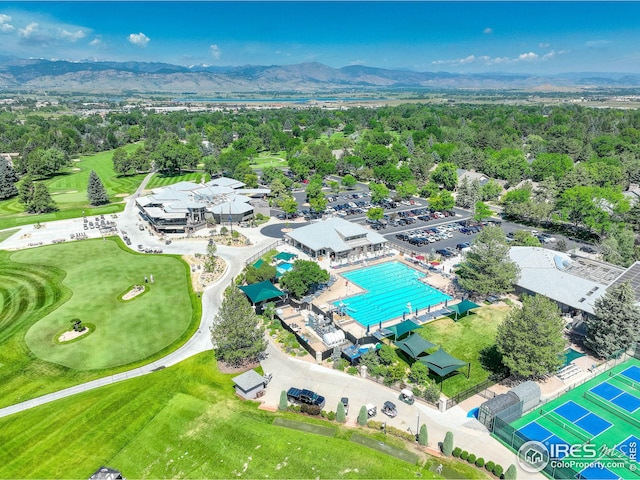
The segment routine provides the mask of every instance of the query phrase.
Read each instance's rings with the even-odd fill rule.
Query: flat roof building
[[[299,249],[313,258],[324,256],[329,256],[334,259],[345,258],[356,255],[379,252],[385,248],[388,241],[381,235],[367,229],[360,225],[338,218],[331,218],[296,229],[284,235],[285,242]]]

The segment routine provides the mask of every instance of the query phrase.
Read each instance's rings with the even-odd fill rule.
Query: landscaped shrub
[[[461,448],[457,447],[456,446],[452,452],[452,454],[455,458],[459,458],[462,452]]]
[[[379,430],[382,429],[382,422],[377,421],[373,420],[369,420],[365,423],[367,427],[375,430]]]
[[[468,457],[467,459],[468,463],[473,464],[475,464],[475,462],[477,458],[475,454],[471,453]]]
[[[358,373],[358,369],[354,366],[349,366],[347,369],[347,373],[351,375],[357,375]]]
[[[440,391],[438,387],[435,383],[431,382],[427,384],[423,393],[423,398],[425,398],[428,402],[436,404],[439,402],[440,396]]]
[[[280,410],[287,410],[288,406],[287,393],[285,390],[281,390],[280,398],[278,408]]]
[[[333,421],[335,420],[336,416],[335,412],[331,411],[329,413],[328,411],[327,418],[328,420]]]
[[[442,445],[442,449],[443,453],[447,456],[451,456],[453,448],[453,434],[451,431],[447,431]]]
[[[303,413],[314,416],[316,416],[320,415],[321,411],[321,407],[316,405],[312,405],[302,404],[300,408],[300,412]]]
[[[480,468],[484,467],[485,461],[482,457],[476,458],[475,465]]]
[[[363,405],[360,410],[358,415],[357,420],[358,425],[363,426],[367,424],[368,416],[366,407]]]
[[[495,467],[495,463],[493,461],[489,461],[485,463],[485,468],[488,472],[492,472],[494,467]]]
[[[337,406],[336,415],[336,421],[340,423],[344,423],[346,420],[345,408],[341,401],[339,401]]]
[[[460,457],[463,460],[467,460],[469,455],[469,454],[466,450],[461,452]]]
[[[425,424],[421,425],[418,437],[418,441],[419,445],[424,446],[428,445],[428,435],[427,426],[428,425]]]
[[[495,465],[492,471],[495,476],[499,478],[502,476],[503,472],[503,467],[500,465]]]
[[[415,436],[414,434],[407,431],[396,428],[391,426],[387,426],[386,429],[388,434],[410,441],[415,441]]]
[[[504,476],[505,480],[516,480],[517,476],[517,471],[515,465],[511,464],[507,469],[504,474]]]

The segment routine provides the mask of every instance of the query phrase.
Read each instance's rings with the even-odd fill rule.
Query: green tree
[[[346,174],[342,179],[342,186],[348,189],[352,189],[357,183],[357,182],[356,178],[349,174]]]
[[[540,240],[534,236],[530,231],[524,230],[519,230],[514,233],[512,245],[517,246],[526,246],[537,247],[541,246]]]
[[[509,258],[509,247],[503,230],[499,226],[489,225],[482,230],[473,243],[458,271],[459,283],[464,289],[483,295],[509,292],[513,290],[513,286],[519,275],[519,267]]]
[[[254,265],[249,265],[246,270],[245,277],[247,283],[250,284],[261,282],[265,280],[270,280],[276,277],[277,271],[276,267],[264,261],[257,269]]]
[[[216,268],[218,259],[216,255],[217,251],[217,246],[213,240],[209,240],[207,247],[206,253],[204,259],[204,271],[208,273],[214,272]]]
[[[120,175],[130,175],[135,173],[132,162],[130,156],[124,148],[117,148],[114,152],[112,158],[113,168],[115,172]]]
[[[502,354],[502,361],[512,374],[518,377],[530,379],[537,379],[551,372],[555,372],[562,364],[562,356],[566,343],[563,335],[564,323],[557,305],[546,297],[539,295],[523,297],[522,307],[511,310],[504,322],[498,328],[496,343],[497,350]]]
[[[232,285],[225,291],[225,295],[219,310],[214,319],[211,329],[211,336],[217,359],[233,365],[241,365],[247,362],[256,361],[261,353],[265,351],[267,343],[264,337],[264,328],[260,322],[260,318],[256,314],[244,294],[236,285]]]
[[[611,234],[600,243],[600,250],[604,260],[610,263],[627,267],[633,263],[637,258],[636,250],[635,246],[636,236],[633,231],[627,228],[621,228]]]
[[[345,409],[343,404],[342,401],[339,401],[336,410],[336,421],[339,423],[344,423],[346,422],[346,418]]]
[[[34,183],[31,176],[27,174],[22,178],[18,184],[19,201],[27,207],[31,203],[33,199],[34,187]]]
[[[373,204],[377,204],[389,197],[389,189],[383,184],[373,183],[369,183],[369,189],[371,192],[371,201]]]
[[[310,292],[312,286],[327,282],[329,279],[329,273],[323,269],[314,261],[296,260],[292,269],[285,273],[280,279],[280,285],[288,290],[294,297],[299,298]]]
[[[420,427],[418,438],[418,444],[422,446],[427,446],[428,444],[428,436],[427,425],[423,423]]]
[[[484,201],[493,200],[499,198],[503,190],[502,186],[498,182],[492,179],[490,181],[481,186],[480,191],[481,199]]]
[[[429,371],[427,367],[423,363],[419,362],[414,362],[410,369],[409,378],[410,381],[418,385],[426,384],[429,380]]]
[[[436,211],[442,211],[451,210],[455,204],[455,200],[452,194],[447,190],[440,190],[436,195],[429,197],[428,201],[430,208]]]
[[[367,424],[368,416],[367,410],[366,406],[363,405],[360,409],[357,419],[357,421],[358,425],[363,426]]]
[[[109,198],[102,182],[96,173],[92,170],[89,175],[88,182],[87,191],[87,195],[90,205],[101,205],[109,203]]]
[[[13,197],[18,194],[18,190],[15,184],[18,178],[12,166],[4,159],[0,159],[0,199],[4,199]]]
[[[298,208],[298,204],[295,198],[291,196],[288,196],[283,199],[280,204],[280,208],[282,209],[285,214],[287,218],[294,213],[296,213]]]
[[[396,189],[396,196],[401,199],[404,200],[408,199],[417,194],[417,185],[413,182],[404,182],[398,185]]]
[[[309,204],[311,209],[316,212],[324,212],[327,206],[328,202],[326,198],[324,195],[320,195],[309,199]]]
[[[288,401],[286,389],[281,391],[278,407],[278,410],[282,411],[286,411],[288,408]]]
[[[454,190],[458,182],[457,171],[457,166],[450,162],[444,162],[439,164],[436,168],[431,174],[431,180],[435,183],[441,185],[446,189],[451,191]]]
[[[395,351],[395,349],[388,345],[383,345],[378,351],[378,355],[382,364],[386,365],[390,365],[397,361],[398,357]]]
[[[47,213],[59,210],[58,209],[55,203],[52,199],[46,185],[41,182],[35,183],[33,191],[33,196],[29,204],[27,204],[27,211],[30,213]]]
[[[383,218],[384,214],[384,209],[380,207],[371,207],[367,212],[367,218],[372,221],[377,221]]]
[[[443,454],[450,457],[453,451],[453,440],[454,442],[453,434],[451,431],[447,431],[445,435],[444,440],[442,444],[442,448]]]
[[[491,217],[493,213],[491,209],[482,201],[479,201],[475,203],[474,209],[474,213],[473,217],[477,222],[481,222],[483,219]]]
[[[636,300],[633,288],[629,282],[611,285],[600,298],[595,300],[595,315],[586,318],[587,332],[585,339],[585,345],[600,357],[607,358],[618,351],[628,349],[633,342],[640,340],[640,309],[635,305]]]

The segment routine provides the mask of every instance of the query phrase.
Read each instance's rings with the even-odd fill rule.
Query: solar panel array
[[[634,291],[636,299],[640,299],[640,262],[636,262],[628,268],[616,281],[611,284],[611,286],[616,285],[626,282],[630,283]]]

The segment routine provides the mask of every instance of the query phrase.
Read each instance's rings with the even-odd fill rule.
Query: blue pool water
[[[289,263],[282,263],[278,265],[277,264],[276,270],[280,277],[282,275],[293,268],[293,264]]]
[[[333,303],[340,307],[342,302],[346,308],[346,313],[364,326],[374,325],[401,316],[405,313],[409,314],[406,303],[410,302],[413,312],[417,308],[422,314],[429,307],[452,299],[448,295],[420,281],[426,275],[400,262],[388,262],[355,270],[342,274],[347,280],[363,288],[367,292]]]

